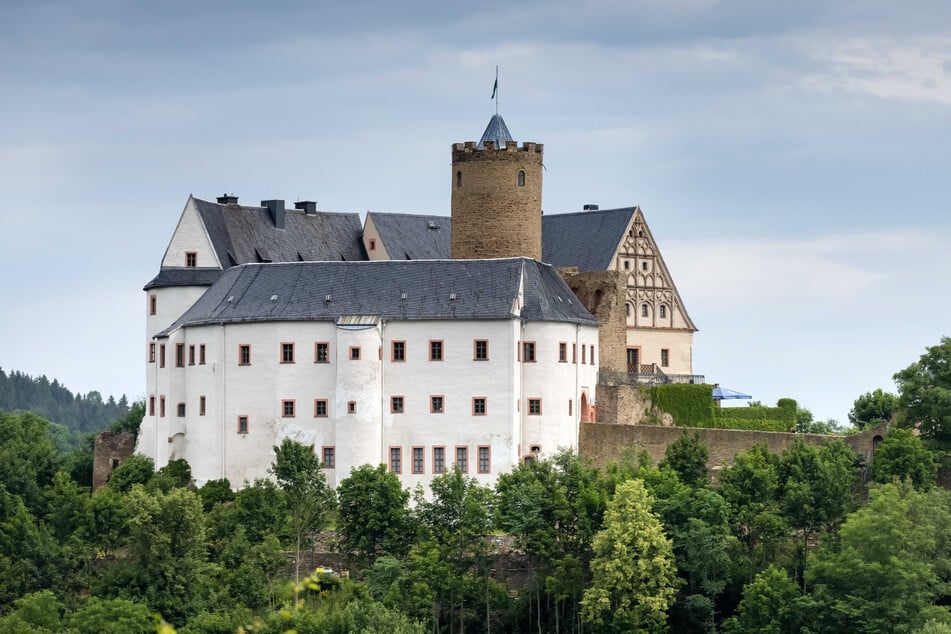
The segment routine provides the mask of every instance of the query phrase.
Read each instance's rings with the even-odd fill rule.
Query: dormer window
[[[197,252],[186,252],[185,257],[185,267],[197,267]]]
[[[526,178],[525,177],[525,171],[520,169],[517,175],[517,186],[522,187],[526,186],[525,185]]]

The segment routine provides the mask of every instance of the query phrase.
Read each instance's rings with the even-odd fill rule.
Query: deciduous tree
[[[928,348],[919,360],[894,375],[899,392],[899,423],[906,427],[919,427],[922,437],[943,441],[951,440],[951,338],[943,336],[939,344]]]

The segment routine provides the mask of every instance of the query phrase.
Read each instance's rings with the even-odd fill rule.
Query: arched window
[[[662,319],[666,319],[667,315],[667,309],[666,305],[661,304],[659,308],[659,317]]]
[[[458,188],[462,186],[462,172],[457,170],[455,179],[456,181],[456,187]]]
[[[647,304],[646,303],[641,305],[641,316],[645,318],[649,317],[649,308]]]
[[[630,304],[626,304],[626,313],[627,317],[630,317],[631,315],[631,306]]]
[[[517,185],[520,187],[524,187],[526,178],[525,179],[525,174],[524,170],[519,170],[518,174],[517,175]]]

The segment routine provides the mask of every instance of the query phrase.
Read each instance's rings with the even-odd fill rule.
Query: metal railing
[[[681,384],[705,384],[705,375],[681,374],[665,374],[655,365],[642,365],[636,369],[643,370],[639,372],[618,372],[606,370],[599,370],[599,382],[604,385],[658,385]],[[649,368],[649,371],[642,371]]]

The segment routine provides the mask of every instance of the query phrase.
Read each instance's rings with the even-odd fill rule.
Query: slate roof
[[[438,260],[343,262],[307,262],[241,265],[227,270],[197,302],[168,328],[156,336],[165,336],[182,326],[224,323],[270,321],[333,320],[342,316],[363,315],[406,320],[459,319],[510,319],[524,278],[524,304],[518,317],[534,321],[553,321],[597,325],[597,321],[587,312],[553,268],[526,258],[488,260]]]
[[[381,241],[391,259],[419,260],[424,259],[449,259],[451,254],[451,217],[408,214],[378,213],[371,212],[368,215],[377,231]]]
[[[278,262],[341,260],[351,261],[367,259],[361,240],[362,229],[358,214],[323,212],[307,215],[303,210],[287,209],[284,230],[275,228],[267,208],[220,204],[192,198],[195,207],[202,219],[223,268],[268,260]]]
[[[601,271],[607,270],[636,212],[636,206],[616,209],[588,211],[564,214],[548,215],[542,217],[542,261],[557,267],[576,266],[580,272]]]
[[[510,133],[504,121],[500,115],[494,114],[491,118],[478,144],[478,149],[483,149],[485,141],[493,141],[496,148],[504,148],[506,141],[513,141],[514,139]]]
[[[158,275],[145,285],[144,290],[159,287],[192,286],[211,286],[220,276],[222,272],[219,268],[193,267],[163,267]]]

